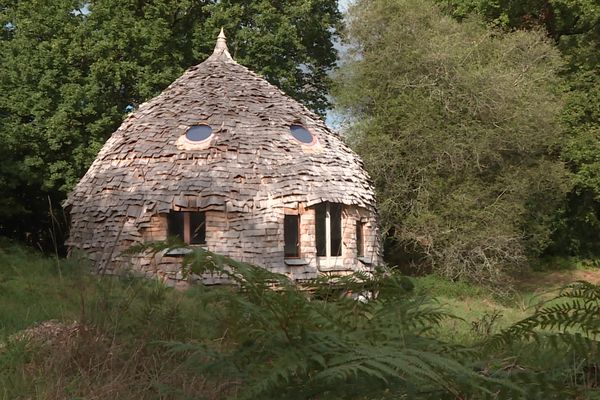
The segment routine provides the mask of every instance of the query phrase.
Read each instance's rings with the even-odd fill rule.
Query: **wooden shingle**
[[[143,104],[129,116],[104,145],[94,162],[63,205],[70,211],[72,224],[67,246],[84,250],[96,264],[98,269],[110,270],[127,261],[121,253],[129,243],[143,241],[157,217],[177,208],[191,208],[219,214],[227,231],[215,236],[226,240],[210,249],[232,256],[241,255],[244,260],[288,273],[282,259],[282,243],[260,242],[261,236],[276,235],[281,242],[283,233],[277,227],[284,215],[278,211],[287,208],[309,207],[322,202],[333,202],[363,210],[375,228],[377,224],[376,205],[372,185],[360,159],[318,116],[255,73],[233,61],[221,37],[213,55],[204,62],[189,69],[158,96]],[[209,142],[201,147],[178,145],[189,127],[205,123],[214,129]],[[311,132],[317,143],[309,146],[299,143],[290,133],[291,124],[300,124]],[[377,233],[374,257],[380,261],[380,247]],[[150,265],[141,255],[138,265]]]

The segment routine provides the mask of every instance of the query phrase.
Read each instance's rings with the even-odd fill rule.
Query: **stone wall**
[[[344,206],[342,213],[343,247],[341,256],[328,260],[316,256],[315,208],[300,205],[296,208],[277,208],[245,213],[234,212],[206,211],[206,249],[215,253],[222,254],[237,260],[265,267],[274,272],[284,274],[295,280],[301,280],[315,278],[321,273],[346,274],[358,270],[368,269],[382,262],[379,235],[376,215],[363,208],[352,206]],[[182,255],[173,256],[163,252],[153,257],[149,254],[132,256],[130,262],[134,270],[141,272],[147,276],[157,276],[172,284],[184,284],[181,269]],[[304,261],[304,265],[286,265],[284,257],[284,242],[283,221],[286,214],[300,215],[300,257],[294,264]],[[163,241],[167,239],[167,214],[160,214],[152,217],[149,227],[142,230],[143,241]],[[357,220],[364,223],[364,260],[368,260],[372,263],[364,263],[357,258],[356,227]],[[206,283],[223,283],[221,278],[213,276],[202,277]],[[178,211],[196,211],[191,209],[178,209]]]

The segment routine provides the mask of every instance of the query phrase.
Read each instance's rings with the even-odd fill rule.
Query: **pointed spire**
[[[233,60],[228,50],[225,33],[222,27],[220,33],[218,36],[215,48],[213,54],[210,58],[213,59],[222,59],[223,57],[227,60]]]

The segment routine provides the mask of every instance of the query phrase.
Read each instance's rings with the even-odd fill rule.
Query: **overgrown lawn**
[[[476,399],[488,396],[498,399],[543,398],[591,398],[598,380],[591,374],[596,366],[595,340],[589,336],[571,350],[571,342],[560,343],[550,352],[547,344],[534,344],[526,339],[535,332],[521,327],[506,336],[507,328],[535,313],[551,295],[547,291],[561,285],[570,275],[553,276],[556,272],[523,276],[521,291],[496,292],[482,287],[431,276],[410,279],[387,274],[365,281],[351,277],[341,282],[327,280],[313,283],[311,295],[285,283],[285,278],[211,253],[192,254],[191,267],[223,270],[225,264],[235,272],[240,289],[195,287],[186,291],[177,291],[158,282],[126,276],[116,277],[90,275],[88,265],[80,259],[60,260],[44,257],[30,250],[2,243],[0,247],[0,399],[271,399],[373,399],[402,398],[427,399]],[[597,287],[573,288],[573,295],[586,294],[585,307],[594,307]],[[559,314],[548,314],[558,326],[566,324],[585,334],[588,328]],[[378,298],[365,303],[351,299],[347,293],[361,293],[362,289],[379,293]],[[280,290],[271,290],[271,283],[279,278]],[[596,273],[578,268],[579,274]],[[487,351],[487,342],[498,344]],[[546,286],[533,282],[552,282]]]

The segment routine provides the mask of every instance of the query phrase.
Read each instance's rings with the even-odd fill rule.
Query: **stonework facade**
[[[109,139],[84,177],[64,204],[71,216],[72,225],[68,245],[87,254],[98,270],[114,273],[125,267],[175,283],[181,282],[181,256],[165,252],[154,255],[127,256],[122,253],[134,243],[162,240],[175,233],[188,243],[284,274],[295,280],[314,278],[321,273],[346,273],[382,263],[374,195],[371,183],[358,156],[349,149],[338,135],[328,129],[320,118],[252,72],[231,59],[221,35],[215,53],[203,63],[190,69],[157,97],[140,106]]]

